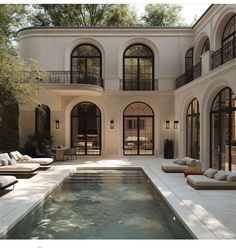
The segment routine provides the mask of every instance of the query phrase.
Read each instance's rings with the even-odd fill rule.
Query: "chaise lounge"
[[[209,168],[211,169],[206,170],[203,175],[191,175],[187,176],[187,183],[195,189],[198,190],[235,190],[236,188],[236,173],[226,172],[221,170],[219,171]]]
[[[39,167],[40,169],[40,165],[36,163],[18,163],[13,159],[11,159],[7,153],[3,153],[1,154],[0,155],[0,175],[15,175],[32,175],[36,172],[37,174]]]
[[[18,151],[12,151],[14,152],[10,152],[11,157],[15,159],[17,162],[18,163],[25,163],[23,164],[30,163],[37,163],[41,165],[42,166],[49,166],[53,163],[53,159],[51,158],[31,158],[31,157],[27,155],[23,155]]]
[[[3,190],[11,186],[13,186],[13,190],[14,189],[14,185],[18,182],[16,179],[16,177],[12,176],[0,176],[0,190]]]
[[[172,162],[167,163],[169,164],[162,164],[161,167],[162,170],[167,173],[184,173],[185,170],[190,168],[193,167],[201,167],[201,162],[198,160],[197,160],[187,157],[184,158],[175,160]]]

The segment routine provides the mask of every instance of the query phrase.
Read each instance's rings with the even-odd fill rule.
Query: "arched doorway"
[[[76,147],[78,155],[101,155],[101,112],[99,108],[94,104],[90,102],[81,102],[75,106],[72,110],[71,115],[71,147]]]
[[[226,87],[219,92],[214,99],[211,107],[210,118],[210,154],[210,161],[211,167],[219,170],[232,171],[236,171],[236,135],[235,128],[236,130],[236,97],[233,91],[228,87]]]
[[[152,108],[148,105],[142,102],[135,102],[128,105],[125,109],[123,113],[123,151],[124,155],[154,155],[154,114]]]

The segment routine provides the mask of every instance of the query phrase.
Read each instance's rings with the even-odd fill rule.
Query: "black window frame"
[[[81,44],[80,44],[73,49],[71,53],[71,69],[70,67],[71,75],[71,84],[88,84],[91,82],[87,79],[89,78],[88,75],[89,74],[87,68],[87,59],[90,58],[99,58],[100,68],[99,72],[99,77],[100,83],[98,84],[102,85],[102,54],[99,48],[96,46],[92,44],[88,43],[83,43]],[[84,58],[85,60],[85,71],[84,76],[85,80],[84,80],[81,82],[74,83],[73,80],[73,75],[77,73],[78,73],[79,75],[78,70],[73,71],[73,59],[76,58]],[[94,48],[99,52],[99,56],[73,56],[74,51],[83,46],[90,46]]]
[[[141,58],[151,58],[152,66],[152,76],[151,85],[151,89],[147,89],[147,91],[150,90],[154,90],[154,67],[155,69],[154,62],[154,54],[151,48],[148,46],[144,44],[140,43],[134,43],[126,48],[123,54],[123,91],[138,91],[143,90],[145,89],[139,89],[143,87],[140,86],[140,64],[139,62]],[[126,89],[126,81],[125,74],[126,76],[125,69],[125,59],[127,58],[131,58],[137,59],[137,85],[135,89]],[[149,49],[152,55],[153,56],[126,56],[127,51],[132,47],[137,45],[140,46],[147,47],[145,48]],[[146,89],[144,90],[146,91]]]

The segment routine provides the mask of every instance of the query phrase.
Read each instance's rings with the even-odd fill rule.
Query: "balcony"
[[[201,62],[200,62],[197,64],[189,70],[187,71],[183,74],[177,78],[176,79],[176,89],[181,87],[190,82],[201,76],[201,70],[202,70],[201,66]]]
[[[236,40],[234,39],[229,42],[216,51],[211,55],[211,70],[212,70],[225,63],[231,60],[236,57]]]
[[[137,80],[128,80],[120,79],[120,90],[123,91],[157,91],[158,89],[158,79],[150,80],[142,80],[141,82],[137,82]]]
[[[103,83],[103,79],[95,74],[89,73],[91,74],[82,74],[78,72],[66,71],[47,71],[46,76],[44,79],[40,79],[39,81],[40,83],[51,84],[69,85],[73,84],[74,85],[92,85],[99,86],[103,88],[104,87]]]

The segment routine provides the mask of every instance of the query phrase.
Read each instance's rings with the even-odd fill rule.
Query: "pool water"
[[[70,177],[60,186],[47,197],[44,202],[39,205],[33,210],[12,229],[7,234],[4,238],[7,239],[192,239],[193,237],[166,203],[160,194],[141,170],[81,170]]]

